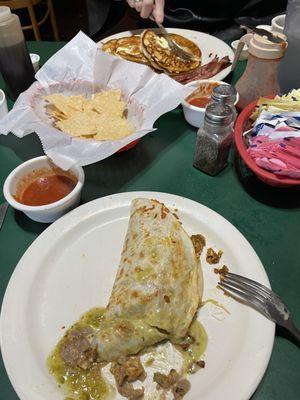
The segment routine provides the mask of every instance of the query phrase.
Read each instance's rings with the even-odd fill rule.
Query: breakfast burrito
[[[145,199],[136,199],[132,202],[130,219],[117,274],[108,305],[104,311],[100,325],[96,328],[86,327],[79,332],[72,332],[62,346],[61,355],[66,363],[86,368],[95,360],[100,361],[112,361],[117,360],[121,357],[136,354],[146,347],[167,339],[174,343],[178,343],[186,336],[201,301],[203,286],[203,279],[199,260],[196,255],[192,241],[183,228],[177,217],[163,204],[155,200]]]

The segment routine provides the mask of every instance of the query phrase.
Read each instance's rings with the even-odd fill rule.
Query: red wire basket
[[[255,101],[249,104],[241,113],[238,117],[235,125],[234,134],[235,139],[236,147],[241,157],[245,163],[254,173],[260,180],[269,185],[277,187],[288,187],[298,185],[300,185],[300,179],[295,179],[287,177],[277,175],[258,166],[252,158],[247,151],[247,145],[244,140],[243,136],[243,132],[247,130],[247,126],[249,122],[249,118],[253,111],[257,103],[257,99]]]

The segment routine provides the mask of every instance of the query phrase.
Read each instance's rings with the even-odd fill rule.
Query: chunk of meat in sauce
[[[176,382],[180,380],[181,376],[179,375],[175,369],[171,369],[168,375],[163,374],[158,372],[154,373],[153,379],[158,385],[158,387],[165,389],[170,389]]]
[[[200,234],[195,234],[197,235],[192,235],[191,238],[195,251],[196,255],[200,255],[202,252],[202,251],[206,244],[206,240],[204,236]]]
[[[126,382],[121,386],[117,386],[118,391],[121,395],[129,400],[139,400],[143,398],[144,396],[144,388],[142,387],[143,388],[134,389],[132,384],[128,382]]]
[[[219,250],[217,254],[212,248],[207,249],[206,260],[209,264],[216,264],[220,261],[221,255],[222,257],[223,251],[221,250]]]
[[[184,339],[178,346],[184,351],[188,350],[191,344],[193,344],[195,342],[194,338],[189,335],[187,335]]]
[[[137,380],[144,381],[146,374],[142,364],[139,357],[135,356],[131,357],[120,357],[117,361],[112,363],[111,371],[115,378],[117,384],[122,385],[125,381],[129,382],[133,382]]]
[[[87,337],[93,333],[93,329],[87,326],[87,327],[80,328],[72,330],[67,336],[66,339],[61,348],[61,356],[65,363],[73,367],[77,366],[83,369],[87,369],[96,359],[96,350],[91,346],[90,342]]]
[[[154,374],[153,380],[157,383],[158,388],[161,388],[167,390],[172,389],[172,392],[174,396],[173,400],[178,400],[182,399],[187,392],[188,392],[191,386],[189,381],[185,379],[184,379],[179,375],[175,369],[171,369],[168,375],[167,375],[160,373],[154,373]]]
[[[112,362],[110,371],[114,375],[117,386],[118,392],[123,396],[131,400],[137,400],[143,398],[144,392],[144,388],[134,389],[132,383],[137,380],[144,381],[146,377],[145,371],[139,357],[134,356],[132,357],[122,357],[115,362]]]
[[[202,360],[198,360],[200,361],[193,362],[189,365],[188,370],[189,373],[192,374],[196,373],[199,369],[203,369],[205,366],[205,362]]]
[[[174,400],[181,400],[189,390],[190,390],[191,386],[190,382],[186,379],[181,379],[173,386],[172,391],[172,392],[174,396]]]

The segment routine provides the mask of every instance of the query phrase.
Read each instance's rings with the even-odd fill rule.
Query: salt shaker
[[[194,167],[210,175],[215,176],[227,165],[228,156],[233,135],[233,123],[232,125],[233,111],[229,105],[220,103],[212,103],[207,106],[204,121],[203,127],[199,128],[197,134],[196,145],[193,163]]]
[[[235,102],[237,98],[237,90],[232,86],[228,84],[222,84],[220,85],[219,85],[214,88],[211,96],[212,102],[214,102],[226,104],[230,106],[232,110],[233,114],[233,118],[232,122],[234,123],[234,120],[235,122],[237,116],[237,112],[235,106]]]

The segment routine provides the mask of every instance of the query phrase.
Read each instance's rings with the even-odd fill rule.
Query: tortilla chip
[[[98,140],[118,140],[127,136],[134,132],[134,127],[129,121],[124,118],[121,119],[117,117],[111,117],[107,118],[107,116],[99,116],[96,122],[97,133],[94,138]]]
[[[52,110],[51,114],[55,119],[61,120],[64,120],[68,118],[66,115],[55,109],[53,109],[53,112]]]
[[[68,117],[73,115],[77,111],[81,111],[83,110],[83,106],[88,101],[85,97],[81,95],[75,96],[65,96],[61,94],[57,93],[58,94],[54,94],[47,96],[45,96],[45,99],[52,104],[53,104],[56,109],[67,116]]]
[[[134,132],[134,127],[127,119],[123,117],[126,106],[126,103],[121,100],[121,90],[109,90],[101,92],[95,94],[92,99],[86,99],[83,95],[71,96],[66,96],[60,93],[56,93],[44,97],[49,104],[47,107],[48,112],[56,121],[54,125],[59,129],[76,137],[93,138],[99,140],[117,140],[127,136]]]
[[[121,90],[110,90],[104,92],[96,93],[91,101],[95,110],[100,114],[104,114],[108,116],[117,117],[122,117],[124,113],[126,105],[121,99]]]
[[[78,112],[72,115],[71,117],[65,120],[58,121],[56,124],[56,127],[63,131],[71,134],[74,136],[79,136],[92,135],[97,133],[96,123],[97,117],[98,119],[98,114],[92,111],[86,112],[85,113],[76,111]]]
[[[51,100],[51,102],[59,112],[63,113],[65,116],[69,117],[73,115],[73,114],[77,112],[77,110],[69,106],[65,100],[58,97]],[[47,98],[46,100],[48,100]]]
[[[90,100],[89,100],[84,104],[83,105],[83,112],[88,111],[96,111],[96,112],[98,111],[94,109],[94,105],[92,101]]]
[[[117,89],[112,89],[108,90],[100,92],[94,94],[93,99],[103,98],[111,100],[121,100],[121,96],[122,94],[121,90]]]
[[[77,95],[79,96],[72,96],[68,97],[67,102],[68,106],[69,106],[79,111],[83,111],[85,106],[89,103],[89,100],[87,99],[82,95]]]

